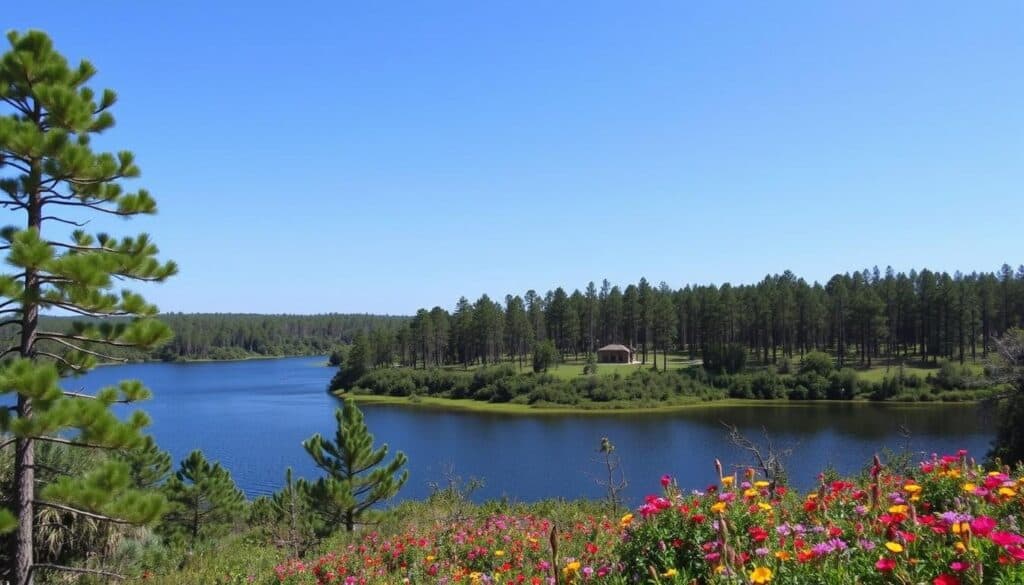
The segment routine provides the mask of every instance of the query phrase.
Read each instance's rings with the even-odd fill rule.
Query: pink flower
[[[941,574],[932,580],[933,585],[960,585],[960,580],[956,576],[948,574]]]
[[[961,561],[953,561],[950,565],[950,569],[957,572],[961,572],[966,570],[970,567],[968,564]]]
[[[670,485],[671,481],[671,477],[667,474],[664,474],[661,478],[661,483],[662,487],[666,488]]]
[[[888,572],[893,570],[896,564],[894,560],[886,557],[881,557],[875,564],[876,569],[882,572]]]
[[[970,524],[972,534],[979,536],[987,536],[996,526],[997,522],[992,518],[985,516],[980,516],[971,521]]]
[[[992,542],[1000,546],[1007,547],[1013,545],[1018,545],[1024,542],[1024,537],[1019,535],[1007,532],[992,532],[989,537]]]

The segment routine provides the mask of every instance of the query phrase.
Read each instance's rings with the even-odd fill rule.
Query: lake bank
[[[807,408],[831,404],[847,404],[854,405],[917,408],[953,408],[966,406],[975,407],[978,403],[973,401],[955,402],[886,401],[878,402],[863,399],[842,401],[773,399],[769,400],[724,398],[716,400],[692,400],[681,403],[673,403],[651,406],[618,405],[602,406],[598,402],[579,405],[546,405],[538,406],[508,402],[500,403],[429,396],[418,396],[408,397],[336,392],[332,394],[339,398],[349,398],[362,405],[384,405],[414,408],[525,416],[594,415],[627,415],[664,414],[710,407],[740,407],[747,408],[770,407]]]

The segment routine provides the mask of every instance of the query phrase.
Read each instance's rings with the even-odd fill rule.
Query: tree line
[[[276,315],[249,314],[180,313],[167,313],[158,315],[159,320],[169,327],[174,335],[163,346],[151,349],[120,347],[110,348],[107,353],[113,357],[137,360],[155,360],[166,361],[238,359],[259,356],[324,355],[340,346],[350,344],[358,331],[396,330],[407,321],[409,317],[363,314]],[[40,323],[54,330],[69,331],[84,319],[79,318],[42,316]],[[14,335],[13,327],[0,327],[0,337],[10,337]]]
[[[992,340],[1011,328],[1024,325],[1024,264],[1015,270],[1006,264],[994,272],[939,272],[926,269],[901,272],[876,268],[834,275],[825,283],[807,281],[789,272],[767,276],[755,284],[689,285],[676,289],[663,282],[655,286],[644,278],[623,288],[604,280],[599,287],[593,282],[571,292],[561,286],[542,294],[530,289],[523,295],[508,294],[502,303],[482,294],[475,302],[459,297],[452,312],[438,306],[419,309],[411,319],[395,328],[373,330],[367,338],[370,365],[398,364],[424,368],[451,365],[487,365],[508,360],[524,364],[540,342],[551,341],[562,358],[591,354],[604,344],[619,343],[635,348],[642,363],[655,363],[657,353],[682,352],[694,359],[720,353],[726,347],[742,347],[756,362],[772,363],[816,350],[832,354],[840,367],[852,364],[869,366],[879,359],[913,359],[936,362],[941,358],[963,361],[988,358]]]

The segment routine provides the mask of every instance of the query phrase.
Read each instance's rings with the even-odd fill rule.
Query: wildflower
[[[671,481],[671,476],[667,475],[669,474],[664,474],[661,478],[661,483],[662,487],[666,488],[670,485]]]
[[[663,573],[662,572],[660,576],[670,578],[675,577],[678,573],[678,571],[674,568],[670,568]]]
[[[619,522],[620,528],[624,528],[628,527],[632,522],[635,516],[631,513],[627,513],[621,517]]]
[[[875,564],[876,570],[883,572],[887,572],[892,571],[895,567],[896,562],[892,559],[884,557],[881,557]]]
[[[904,486],[904,491],[911,495],[918,495],[922,490],[921,486],[912,483]]]
[[[722,483],[727,487],[729,487],[733,485],[735,481],[735,476],[727,476],[722,478]]]
[[[763,480],[759,480],[754,483],[754,487],[758,488],[759,489],[764,489],[769,487],[770,483],[770,482]]]
[[[956,576],[944,573],[936,577],[932,580],[933,585],[960,585],[960,580]]]
[[[504,550],[495,550],[493,554],[497,557],[501,557],[505,555],[505,554]]]
[[[885,543],[885,547],[892,553],[900,553],[904,551],[904,547],[899,543],[890,541]]]
[[[760,510],[762,511],[769,512],[773,510],[773,508],[770,504],[762,502],[759,502],[757,505]]]
[[[723,513],[726,508],[727,504],[721,501],[717,502],[711,506],[711,511],[717,513]]]
[[[773,574],[769,568],[765,567],[756,567],[750,574],[750,580],[753,584],[762,585],[769,583],[771,581]]]
[[[998,491],[999,495],[1006,498],[1012,498],[1016,496],[1017,492],[1011,488],[1007,487],[1001,487]]]
[[[775,558],[781,561],[787,561],[791,559],[793,555],[787,551],[781,550],[774,553]]]
[[[744,490],[743,495],[746,498],[752,498],[757,497],[759,493],[756,489],[751,488],[747,488],[749,489]]]

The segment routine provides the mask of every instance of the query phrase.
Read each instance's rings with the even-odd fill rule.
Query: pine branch
[[[83,393],[71,392],[64,391],[62,394],[67,397],[85,399],[90,399],[95,400],[98,398],[95,396]],[[135,401],[124,399],[112,401],[112,403],[121,404],[128,404]]]
[[[83,227],[87,225],[90,221],[78,222],[58,217],[52,216],[43,216],[40,221],[53,220],[62,223],[79,227]]]
[[[55,200],[51,199],[46,203],[53,205],[79,207],[84,207],[107,214],[126,217],[136,215],[134,212],[122,211],[118,209],[113,209],[101,206],[108,201],[98,200],[96,202],[76,201],[69,201]]]
[[[111,248],[105,247],[78,246],[54,241],[47,241],[47,245],[83,252],[111,252],[115,253],[119,251]]]
[[[90,574],[102,576],[118,580],[125,580],[124,576],[119,574],[103,570],[67,566],[48,563],[37,563],[32,566],[32,570],[47,570],[85,574]]]
[[[42,500],[32,500],[35,505],[46,507],[84,516],[90,518],[116,524],[127,525],[132,525],[137,523],[87,511],[76,508]]]
[[[34,440],[53,443],[61,444],[78,447],[111,450],[117,450],[117,448],[99,444],[87,443],[49,436],[33,437]]]
[[[5,448],[10,445],[14,444],[18,439],[16,438],[12,438],[7,440],[2,443],[0,443],[0,450],[4,449]]]
[[[61,339],[54,337],[47,337],[44,339],[48,339],[76,351],[111,361],[122,362],[127,362],[128,358],[119,358],[77,346]],[[64,364],[71,366],[65,359]]]
[[[136,347],[135,344],[110,340],[97,339],[76,335],[55,332],[43,331],[36,334],[39,339],[50,339],[56,341],[59,339],[71,340],[92,343],[97,343],[109,346],[118,347]]]
[[[51,299],[43,299],[42,303],[58,307],[65,310],[84,316],[97,318],[111,316],[127,316],[133,314],[126,311],[112,310],[107,312],[93,311],[85,309],[73,304]]]
[[[76,372],[82,371],[82,366],[80,366],[73,364],[64,358],[55,354],[48,352],[36,350],[34,353],[40,356],[48,357],[60,363],[66,367]]]

